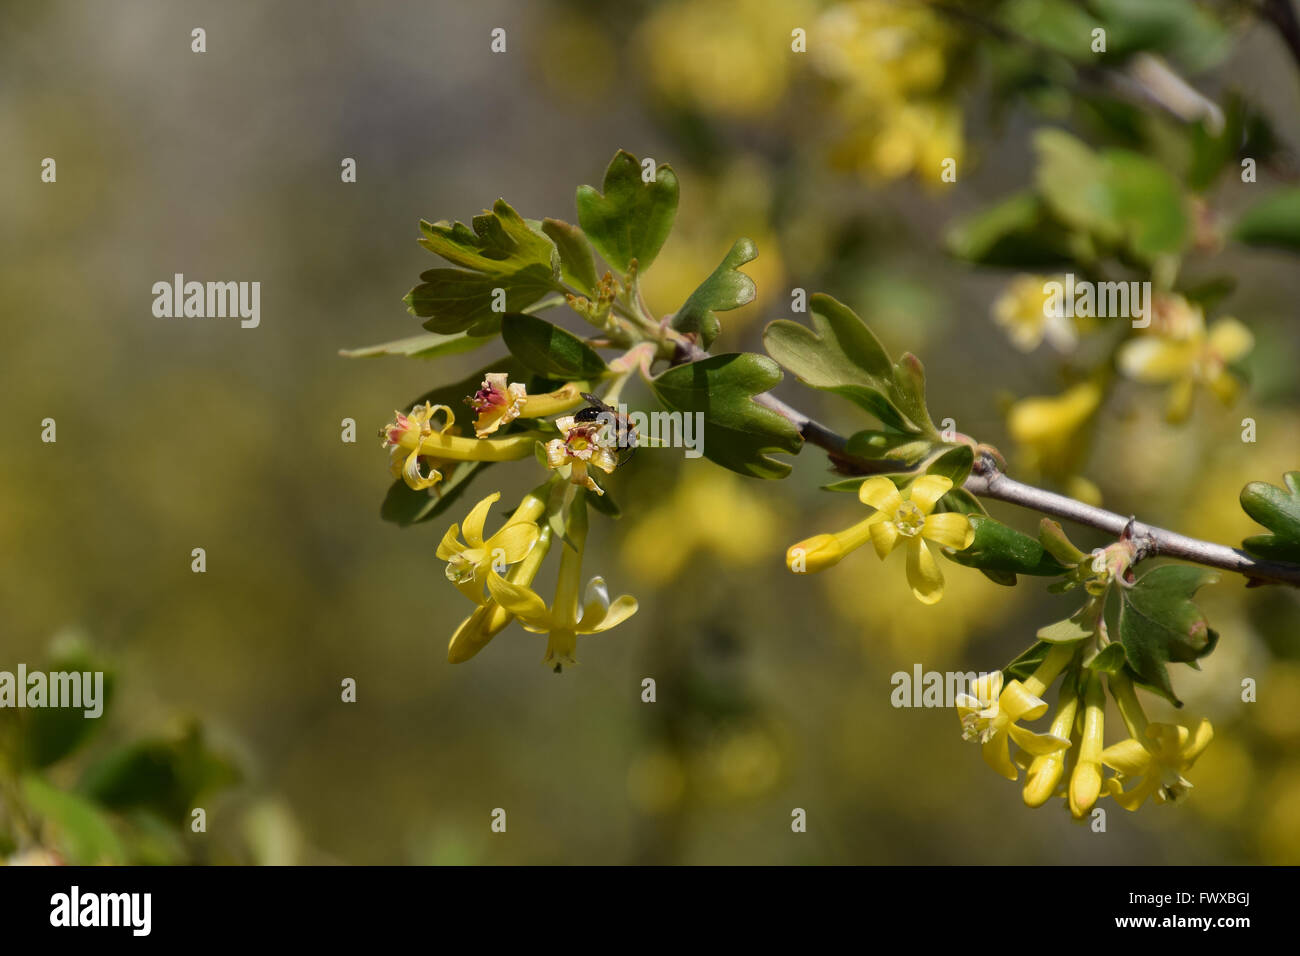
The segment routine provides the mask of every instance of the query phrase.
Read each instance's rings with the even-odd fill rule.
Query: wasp
[[[640,441],[638,432],[627,416],[592,393],[580,393],[588,404],[574,415],[575,422],[584,423],[601,423],[605,428],[604,436],[613,436],[619,451],[619,466],[631,458]]]

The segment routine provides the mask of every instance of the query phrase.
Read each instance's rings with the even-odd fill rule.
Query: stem
[[[1300,565],[1256,559],[1243,551],[1182,535],[1062,495],[1019,482],[1005,475],[989,453],[982,451],[963,487],[976,496],[1004,501],[1118,536],[1127,530],[1136,547],[1134,563],[1150,557],[1163,556],[1244,575],[1254,582],[1300,584]],[[864,459],[846,454],[847,439],[767,392],[753,397],[754,402],[790,420],[798,429],[805,442],[825,449],[838,467],[857,475],[902,471],[896,462]],[[696,344],[679,342],[674,364],[697,361],[711,356]]]

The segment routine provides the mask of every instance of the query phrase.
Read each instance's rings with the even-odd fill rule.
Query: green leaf
[[[102,698],[97,701],[102,716],[95,718],[84,716],[88,707],[49,707],[31,710],[22,740],[24,761],[29,767],[45,768],[70,755],[84,744],[103,724],[103,714],[112,698],[115,681],[112,671],[81,640],[68,640],[55,647],[46,668],[48,673],[81,674],[84,705],[86,688],[93,692],[93,674],[103,673]]]
[[[987,516],[987,511],[977,497],[963,487],[955,487],[940,499],[935,508],[935,512],[953,512],[971,515]],[[1000,580],[988,573],[988,569],[982,569],[992,580]]]
[[[1008,679],[1024,680],[1031,676],[1046,658],[1052,645],[1044,641],[1037,641],[1018,656],[1003,669],[1004,675]]]
[[[791,465],[770,456],[774,452],[798,453],[803,441],[796,427],[783,416],[754,402],[754,396],[768,391],[782,379],[782,373],[776,364],[766,357],[750,353],[731,353],[669,368],[651,382],[656,395],[668,409],[687,413],[700,412],[704,414],[703,454],[712,461],[741,474],[762,478],[783,478],[789,473]]]
[[[917,465],[932,453],[935,446],[931,440],[919,439],[912,435],[878,430],[864,430],[853,434],[846,440],[845,453],[850,456],[865,459],[898,461],[901,471]]]
[[[669,165],[659,165],[653,182],[643,183],[640,162],[630,153],[620,150],[608,166],[603,183],[603,194],[588,186],[578,187],[576,200],[580,225],[595,248],[612,267],[625,275],[634,259],[642,272],[650,267],[671,230],[676,212],[679,191],[677,178]]]
[[[1272,247],[1292,252],[1300,252],[1300,185],[1273,192],[1249,208],[1238,221],[1232,234],[1235,239],[1250,245]]]
[[[1175,255],[1183,251],[1190,237],[1190,221],[1180,186],[1164,166],[1140,154],[1119,150],[1103,152],[1106,180],[1116,218],[1123,231],[1130,251],[1145,262],[1152,262],[1160,256]]]
[[[1219,580],[1216,572],[1187,565],[1166,565],[1151,570],[1132,585],[1120,590],[1119,635],[1130,666],[1141,681],[1160,693],[1177,706],[1182,706],[1172,688],[1166,666],[1170,662],[1194,663],[1198,658],[1211,652],[1218,637],[1192,599],[1199,587]]]
[[[1146,262],[1181,252],[1189,239],[1190,225],[1180,186],[1163,166],[1137,153],[1114,149],[1097,154],[1073,136],[1056,129],[1043,129],[1035,135],[1034,144],[1039,156],[1036,187],[1056,216],[1071,227],[1089,232],[1107,245],[1125,245],[1131,254]]]
[[[1076,62],[1093,63],[1098,56],[1092,52],[1092,29],[1099,24],[1081,5],[1071,0],[1009,0],[997,8],[997,17],[1000,23],[1014,34],[1031,40],[1036,44],[1067,57]]]
[[[1123,671],[1126,663],[1126,655],[1122,644],[1117,642],[1109,644],[1085,662],[1085,666],[1096,672],[1100,672],[1114,675]]]
[[[1070,617],[1046,626],[1037,631],[1037,639],[1050,643],[1071,643],[1095,637],[1098,629],[1098,609],[1091,601]]]
[[[554,243],[559,254],[562,277],[581,291],[592,295],[598,282],[591,246],[579,227],[557,219],[547,218],[542,221],[542,230]]]
[[[378,345],[356,349],[338,351],[341,356],[351,358],[367,358],[385,356],[397,356],[427,360],[474,350],[493,341],[499,330],[499,317],[495,328],[485,334],[472,335],[466,331],[445,335],[431,332],[409,337]]]
[[[500,321],[500,312],[494,310],[497,288],[504,291],[504,311],[521,312],[558,288],[551,270],[542,264],[534,264],[507,275],[478,273],[455,269],[433,269],[420,274],[421,282],[404,297],[409,311],[416,316],[428,318],[423,324],[428,331],[448,335],[468,330],[476,334],[490,334],[493,324]]]
[[[28,807],[54,830],[54,842],[72,865],[118,865],[126,863],[126,851],[112,824],[99,808],[89,801],[74,793],[59,790],[37,775],[29,774],[22,778],[23,797]]]
[[[701,344],[707,350],[722,328],[716,312],[733,310],[753,301],[756,293],[755,283],[749,276],[739,271],[739,267],[757,258],[757,251],[753,242],[745,237],[736,241],[719,266],[688,298],[673,318],[673,327],[682,333],[697,333]]]
[[[585,495],[589,504],[593,510],[613,519],[619,519],[622,515],[621,510],[608,491],[603,495]]]
[[[199,797],[238,782],[241,776],[232,763],[208,749],[198,725],[191,725],[182,736],[176,739],[145,740],[127,745],[111,753],[86,771],[79,788],[85,795],[114,810],[142,809],[149,810],[174,823],[185,822]]]
[[[1087,556],[1069,540],[1060,524],[1049,518],[1043,518],[1040,523],[1039,541],[1047,552],[1065,567],[1074,567],[1082,561]]]
[[[1242,543],[1246,550],[1266,559],[1290,561],[1300,560],[1300,470],[1284,474],[1284,489],[1259,481],[1246,484],[1240,495],[1240,502],[1246,514],[1273,533],[1250,536]]]
[[[1043,201],[1031,191],[1025,191],[1014,195],[957,223],[948,230],[944,241],[949,253],[960,259],[982,265],[1034,269],[1040,269],[1064,265],[1074,261],[1089,262],[1093,257],[1090,247],[1054,221]]]
[[[899,407],[895,368],[880,342],[862,320],[850,309],[831,297],[820,293],[810,297],[811,329],[791,320],[777,320],[769,324],[764,333],[764,345],[770,355],[805,384],[843,396],[875,416],[888,427],[903,432],[939,436],[925,414],[919,422],[909,418]],[[915,378],[920,364],[913,359],[899,374],[907,390],[906,400],[914,405]]]
[[[419,240],[421,245],[457,266],[477,272],[499,277],[512,275],[529,266],[543,265],[553,280],[559,277],[559,259],[555,244],[550,237],[534,229],[503,199],[498,199],[491,210],[473,218],[473,231],[463,223],[442,221],[433,224],[422,220],[420,226],[425,237]]]
[[[970,473],[974,461],[973,450],[969,445],[962,444],[950,448],[933,461],[926,470],[927,474],[938,475],[949,478],[952,482],[954,488],[961,487]]]
[[[1010,574],[1024,574],[1038,576],[1055,576],[1065,573],[1066,569],[1035,539],[984,515],[975,514],[970,516],[975,536],[971,546],[961,551],[944,550],[944,554],[955,562],[971,567]]]
[[[608,368],[601,356],[578,336],[546,320],[522,313],[504,315],[502,323],[502,338],[506,345],[523,366],[537,373],[551,378],[593,381],[608,373]]]
[[[1108,47],[1106,57],[1119,59],[1138,52],[1152,52],[1166,54],[1192,73],[1207,68],[1223,59],[1231,48],[1232,35],[1204,5],[1185,0],[1091,0],[1089,5],[1107,31]]]

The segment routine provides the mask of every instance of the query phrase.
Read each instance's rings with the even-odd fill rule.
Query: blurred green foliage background
[[[962,739],[952,711],[891,708],[892,672],[1000,667],[1067,606],[1027,581],[1013,592],[947,563],[948,596],[934,608],[912,602],[891,569],[862,552],[821,578],[797,579],[782,564],[789,542],[860,518],[856,500],[817,491],[829,476],[823,457],[807,448],[786,482],[745,482],[706,463],[646,449],[612,481],[625,517],[593,523],[589,566],[643,602],[631,623],[582,647],[582,666],[558,678],[539,667],[543,640],[513,627],[467,665],[446,664],[446,641],[467,610],[432,553],[449,518],[403,531],[378,519],[390,475],[375,433],[400,403],[482,365],[483,358],[345,360],[337,351],[419,332],[400,299],[431,260],[416,244],[418,219],[468,218],[502,195],[526,216],[572,218],[575,186],[596,182],[617,147],[673,164],[683,184],[678,225],[647,283],[652,308],[673,311],[741,234],[758,242],[758,301],[726,317],[717,350],[756,349],[766,320],[787,315],[791,287],[828,291],[862,313],[890,348],[926,359],[933,412],[1011,453],[1004,415],[1009,398],[1060,391],[1059,363],[1015,350],[989,316],[1012,273],[975,270],[945,254],[945,228],[1032,179],[1031,130],[1045,122],[1071,124],[1095,144],[1119,140],[1068,71],[1018,59],[957,16],[931,36],[908,20],[922,4],[676,0],[670,3],[128,3],[7,4],[0,12],[0,287],[4,288],[0,494],[0,670],[47,660],[53,637],[75,631],[115,672],[113,712],[82,750],[48,770],[56,787],[85,790],[87,769],[136,739],[181,739],[193,719],[239,781],[203,792],[209,831],[147,842],[149,807],[107,808],[111,827],[137,833],[125,857],[155,861],[490,863],[1216,863],[1300,861],[1300,616],[1295,596],[1224,581],[1201,598],[1223,641],[1202,672],[1178,675],[1188,713],[1209,715],[1217,730],[1188,804],[1127,814],[1112,805],[1105,835],[1071,823],[1057,805],[1032,813]],[[1226,306],[1256,333],[1249,390],[1231,410],[1203,401],[1187,426],[1165,424],[1159,392],[1125,387],[1111,397],[1082,467],[1112,509],[1232,545],[1258,529],[1236,507],[1240,485],[1299,466],[1295,256],[1226,245],[1212,269],[1239,279]],[[1227,5],[1183,5],[1220,26],[1169,53],[1211,97],[1235,88],[1271,119],[1279,143],[1300,143],[1300,74],[1274,33]],[[262,323],[153,318],[151,285],[180,271],[193,280],[260,280]],[[1231,173],[1212,205],[1230,215],[1289,175],[1284,162],[1244,189]],[[786,383],[779,393],[847,432],[866,425],[851,410]],[[538,480],[531,461],[492,474],[507,502]],[[1181,123],[1164,117],[1127,140],[1142,149]],[[910,58],[886,57],[889,36],[920,36]],[[936,158],[959,158],[958,183],[935,183]],[[791,27],[809,29],[810,54],[790,53]],[[1242,676],[1259,680],[1259,703],[1239,703]],[[67,833],[54,826],[41,839],[67,858]],[[507,29],[508,53],[489,53],[489,30]],[[1238,440],[1245,415],[1259,421],[1258,444]],[[357,159],[358,183],[339,182],[342,158]],[[793,807],[808,811],[808,833],[790,833]],[[995,507],[1001,519],[1032,530],[1032,517]],[[39,182],[45,156],[57,159],[57,184]],[[58,443],[39,441],[43,418],[57,419]],[[508,833],[489,832],[495,807],[507,809]],[[207,549],[207,573],[190,572],[193,547]],[[658,703],[640,702],[645,676],[657,679]],[[190,52],[192,28],[207,30],[207,53]],[[357,703],[340,702],[342,678],[357,680]],[[339,440],[345,417],[358,421],[358,443]],[[1019,3],[1026,25],[1048,14]]]

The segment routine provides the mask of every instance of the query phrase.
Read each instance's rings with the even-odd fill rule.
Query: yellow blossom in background
[[[1058,396],[1024,398],[1014,403],[1008,412],[1008,429],[1020,452],[1023,467],[1032,473],[1064,483],[1072,495],[1090,503],[1099,503],[1100,493],[1093,484],[1075,474],[1087,453],[1083,434],[1100,406],[1103,388],[1091,379],[1074,386]]]
[[[912,482],[906,490],[901,492],[890,479],[880,476],[868,478],[859,487],[859,501],[875,509],[874,514],[843,532],[817,535],[792,545],[787,552],[787,566],[796,573],[815,573],[833,566],[854,550],[870,540],[882,560],[901,543],[906,549],[908,581],[914,596],[924,604],[934,604],[943,597],[944,576],[925,541],[957,550],[969,547],[975,537],[970,522],[965,515],[954,512],[931,514],[939,499],[952,488],[951,479],[936,475],[924,475]]]
[[[1196,384],[1208,387],[1224,405],[1230,405],[1240,390],[1240,381],[1227,367],[1253,350],[1254,338],[1249,329],[1234,317],[1222,317],[1206,328],[1203,310],[1178,296],[1165,296],[1157,300],[1151,324],[1142,334],[1122,346],[1116,358],[1118,367],[1128,377],[1140,383],[1170,385],[1165,418],[1174,423],[1184,421],[1189,414]]]
[[[635,42],[653,90],[670,104],[700,111],[714,118],[753,120],[768,116],[780,108],[799,58],[792,51],[792,28],[811,25],[815,7],[804,0],[674,0],[656,5],[640,26]]]
[[[1258,836],[1259,851],[1265,863],[1276,865],[1294,865],[1300,862],[1300,764],[1292,762],[1284,765],[1265,789],[1264,796],[1264,806]]]
[[[1053,280],[1049,277],[1033,275],[1021,275],[1012,280],[1004,291],[992,304],[993,319],[1004,331],[1015,347],[1026,352],[1032,351],[1045,340],[1059,352],[1070,352],[1077,343],[1078,337],[1073,321],[1062,313],[1047,309],[1049,295],[1044,290],[1045,285]]]
[[[1156,802],[1176,801],[1193,786],[1181,775],[1190,769],[1213,738],[1213,729],[1208,719],[1202,719],[1194,731],[1183,726],[1152,722],[1146,726],[1143,741],[1131,738],[1106,748],[1101,755],[1101,762],[1117,772],[1118,776],[1107,780],[1107,788],[1121,806],[1129,810],[1136,810],[1150,797],[1154,796]],[[1123,789],[1123,783],[1136,779],[1136,784],[1128,790]]]
[[[883,647],[899,661],[927,660],[937,655],[945,657],[956,653],[973,634],[987,630],[994,631],[1014,615],[1023,602],[1028,589],[1005,587],[994,583],[978,571],[958,566],[945,579],[944,598],[939,604],[925,606],[899,601],[862,600],[862,594],[890,586],[889,576],[894,569],[866,564],[852,570],[860,586],[847,589],[837,575],[822,575],[824,599],[840,617],[851,625],[854,635],[874,657]]]
[[[738,235],[752,239],[760,251],[757,258],[744,265],[743,271],[756,285],[755,299],[747,305],[727,313],[722,334],[734,333],[763,312],[763,307],[786,286],[784,264],[770,218],[774,195],[771,173],[756,159],[742,156],[730,161],[720,174],[710,178],[699,172],[689,178],[694,185],[682,192],[674,228],[655,261],[654,267],[640,276],[641,289],[652,314],[659,317],[675,313],[725,255]]]
[[[750,566],[766,558],[776,534],[778,521],[770,507],[740,478],[720,467],[699,466],[688,468],[672,494],[644,514],[627,532],[621,551],[623,561],[636,578],[653,586],[670,582],[691,562],[708,561],[734,567]]]
[[[829,7],[814,24],[810,54],[816,70],[834,86],[834,108],[844,131],[831,156],[837,166],[854,169],[868,178],[893,180],[914,172],[925,180],[939,183],[944,160],[952,159],[960,166],[965,154],[961,111],[944,90],[955,36],[940,19],[923,5],[898,3],[887,0],[858,0]]]

